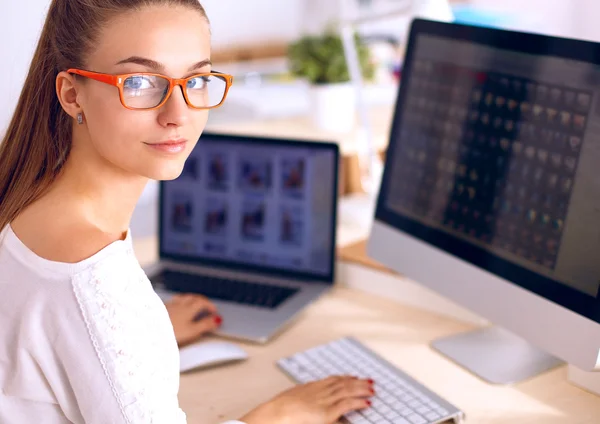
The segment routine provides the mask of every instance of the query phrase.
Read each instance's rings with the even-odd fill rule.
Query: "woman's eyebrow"
[[[137,64],[152,69],[152,70],[161,72],[165,69],[164,65],[154,60],[137,56],[133,56],[126,59],[119,61],[117,65],[129,63]],[[195,64],[187,70],[190,71],[212,64],[212,62],[208,59],[204,59]]]
[[[154,60],[137,56],[133,56],[126,59],[119,61],[117,65],[129,63],[137,64],[143,66],[144,66],[156,71],[164,71],[164,65]]]
[[[212,63],[209,59],[205,59],[201,61],[192,66],[188,69],[188,71],[192,71],[196,69],[198,69],[204,67],[208,65],[212,65]]]

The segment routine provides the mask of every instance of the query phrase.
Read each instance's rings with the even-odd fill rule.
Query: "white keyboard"
[[[347,414],[344,418],[351,424],[432,424],[451,422],[462,423],[464,419],[463,412],[370,350],[353,338],[347,337],[321,345],[279,360],[277,364],[282,370],[298,383],[306,383],[335,375],[350,375],[362,378],[372,378],[375,382],[374,387],[376,394],[371,400],[372,404],[368,409]]]

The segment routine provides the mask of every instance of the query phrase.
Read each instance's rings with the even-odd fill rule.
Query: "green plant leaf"
[[[341,36],[332,30],[328,30],[320,35],[312,35],[303,37],[289,45],[287,53],[291,74],[300,78],[304,78],[313,84],[339,83],[349,81],[350,77]],[[357,50],[363,78],[368,81],[373,79],[375,72],[375,67],[372,62],[369,48],[361,40],[359,36],[355,34],[355,43]]]

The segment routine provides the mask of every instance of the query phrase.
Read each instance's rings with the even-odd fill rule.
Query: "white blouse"
[[[68,423],[95,424],[185,424],[186,416],[178,405],[179,373],[179,354],[172,326],[164,304],[156,294],[134,255],[130,232],[124,241],[116,241],[88,259],[75,264],[52,262],[38,256],[26,247],[8,225],[0,234],[0,424],[64,424]]]

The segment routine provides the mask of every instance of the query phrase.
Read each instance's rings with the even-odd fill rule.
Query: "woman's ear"
[[[83,112],[81,105],[77,102],[78,96],[78,88],[75,76],[66,72],[61,72],[57,75],[56,82],[56,90],[57,96],[62,107],[68,115],[77,120],[77,115]]]

